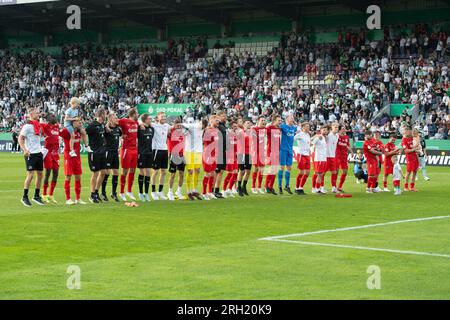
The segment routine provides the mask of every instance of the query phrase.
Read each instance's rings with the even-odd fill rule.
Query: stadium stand
[[[334,16],[329,19],[314,19],[305,16],[303,32],[291,32],[288,20],[235,21],[231,23],[231,32],[240,36],[221,38],[218,25],[204,24],[173,24],[168,27],[168,41],[157,40],[157,29],[150,27],[115,28],[107,32],[108,44],[99,44],[97,33],[83,30],[68,36],[67,32],[55,32],[51,40],[53,46],[42,47],[43,37],[24,36],[8,37],[8,48],[0,51],[0,130],[5,131],[15,130],[23,123],[26,107],[37,104],[46,112],[54,112],[60,117],[71,96],[79,96],[83,103],[83,111],[87,119],[91,118],[94,110],[101,105],[122,115],[127,107],[142,103],[192,103],[196,106],[185,117],[207,115],[225,108],[229,115],[241,115],[255,120],[261,114],[267,116],[275,112],[284,115],[295,114],[300,121],[310,121],[314,129],[324,122],[337,120],[347,125],[356,138],[368,127],[377,130],[400,133],[401,125],[408,122],[426,132],[429,138],[448,139],[450,124],[448,109],[450,105],[448,72],[450,48],[449,26],[440,10],[428,10],[421,15],[429,20],[442,18],[442,22],[414,23],[420,12],[408,11],[408,17],[396,16],[387,11],[384,20],[392,23],[381,30],[369,31],[354,27],[365,15]],[[406,109],[395,115],[391,112],[390,104],[412,104],[414,112],[408,113]],[[394,21],[407,21],[410,23],[399,25]]]

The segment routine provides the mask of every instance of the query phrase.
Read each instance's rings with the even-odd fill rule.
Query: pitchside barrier
[[[427,166],[450,166],[450,140],[426,140],[427,146]],[[13,143],[12,142],[11,134],[7,133],[5,134],[0,134],[0,152],[11,152]],[[355,154],[357,149],[362,149],[363,141],[357,141],[354,145],[353,150],[354,148]],[[400,163],[405,164],[405,157],[403,154],[400,158]],[[396,143],[399,148],[402,141],[399,138]],[[352,162],[355,160],[349,154],[349,161]],[[298,147],[294,145],[294,151],[298,153]],[[383,140],[383,144],[387,142],[387,140]]]

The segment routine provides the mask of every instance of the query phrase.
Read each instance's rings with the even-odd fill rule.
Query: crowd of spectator
[[[93,112],[99,105],[122,116],[128,107],[143,103],[189,103],[194,106],[185,117],[203,117],[225,108],[229,116],[241,116],[255,120],[261,115],[268,116],[276,112],[284,116],[294,114],[298,121],[309,121],[314,129],[324,123],[338,121],[347,126],[351,136],[356,139],[368,128],[382,131],[385,136],[392,132],[399,134],[406,124],[419,128],[429,139],[448,139],[450,124],[449,72],[450,38],[438,24],[429,25],[422,24],[414,26],[391,26],[384,29],[384,40],[371,40],[364,30],[358,31],[343,30],[339,32],[337,44],[315,44],[313,32],[282,34],[279,46],[261,57],[249,52],[238,54],[226,49],[223,54],[208,55],[207,38],[170,39],[166,49],[149,46],[138,47],[95,45],[72,45],[64,47],[61,57],[51,57],[39,51],[32,51],[26,54],[14,54],[6,50],[0,51],[0,129],[11,130],[23,124],[27,108],[32,105],[41,107],[43,112],[54,112],[60,119],[72,96],[80,97],[84,117],[88,120],[92,118]],[[389,117],[385,107],[390,103],[414,104],[417,115],[405,113],[398,117]],[[325,80],[320,84],[303,86],[298,77],[310,80]],[[223,45],[218,41],[214,47],[229,48],[234,44]]]

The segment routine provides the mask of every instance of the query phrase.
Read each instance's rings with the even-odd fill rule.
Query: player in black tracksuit
[[[141,117],[142,124],[139,126],[137,135],[138,139],[138,161],[139,175],[138,179],[139,191],[139,199],[142,201],[150,201],[149,194],[150,178],[150,174],[152,166],[153,156],[152,142],[154,134],[154,129],[151,125],[151,117],[147,114],[143,114]]]
[[[214,195],[218,198],[223,198],[223,197],[219,190],[221,185],[222,179],[222,175],[226,168],[226,160],[227,138],[227,129],[226,124],[227,120],[227,116],[225,111],[220,111],[218,114],[220,121],[218,129],[219,131],[219,146],[217,162]]]
[[[105,139],[106,141],[106,174],[102,184],[102,188],[101,199],[108,202],[106,194],[106,188],[109,177],[112,172],[112,186],[111,197],[114,201],[119,202],[117,194],[117,190],[119,173],[119,156],[120,138],[122,134],[120,127],[118,125],[118,119],[115,113],[111,113],[108,117],[108,122],[106,125]]]
[[[89,165],[92,175],[90,184],[91,188],[91,195],[89,199],[92,203],[99,203],[101,200],[98,193],[98,190],[102,184],[105,175],[106,163],[106,152],[105,129],[104,123],[106,119],[106,113],[104,109],[99,109],[96,113],[96,119],[85,129],[89,139],[89,144],[92,151],[88,155]]]

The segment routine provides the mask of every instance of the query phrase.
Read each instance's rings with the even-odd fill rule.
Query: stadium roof
[[[192,19],[220,24],[227,24],[234,15],[247,11],[261,10],[273,15],[296,20],[300,18],[303,9],[310,7],[320,7],[333,5],[346,6],[358,10],[364,10],[364,2],[370,3],[374,1],[348,0],[337,1],[323,0],[125,0],[60,0],[56,1],[0,6],[0,25],[7,28],[12,27],[16,29],[32,30],[39,32],[45,32],[59,27],[63,27],[67,18],[66,9],[71,4],[79,5],[82,9],[82,17],[84,25],[90,27],[99,26],[101,21],[123,19],[143,25],[159,28],[164,28],[168,21]],[[4,2],[15,1],[13,0],[0,0],[0,4]]]
[[[126,20],[137,24],[164,29],[168,22],[182,22],[188,20],[203,22],[210,22],[225,25],[238,16],[245,16],[246,12],[259,12],[272,16],[278,16],[293,20],[300,20],[302,16],[315,9],[326,8],[346,9],[352,12],[364,12],[369,4],[386,3],[388,1],[360,0],[213,0],[62,0],[50,1],[40,0],[36,3],[9,5],[1,5],[3,3],[31,0],[0,0],[0,21],[0,26],[7,29],[24,30],[42,33],[47,33],[58,28],[64,27],[68,16],[65,11],[69,5],[76,4],[82,8],[82,22],[84,27],[99,30],[111,20]],[[440,3],[450,4],[450,0],[441,0]]]

